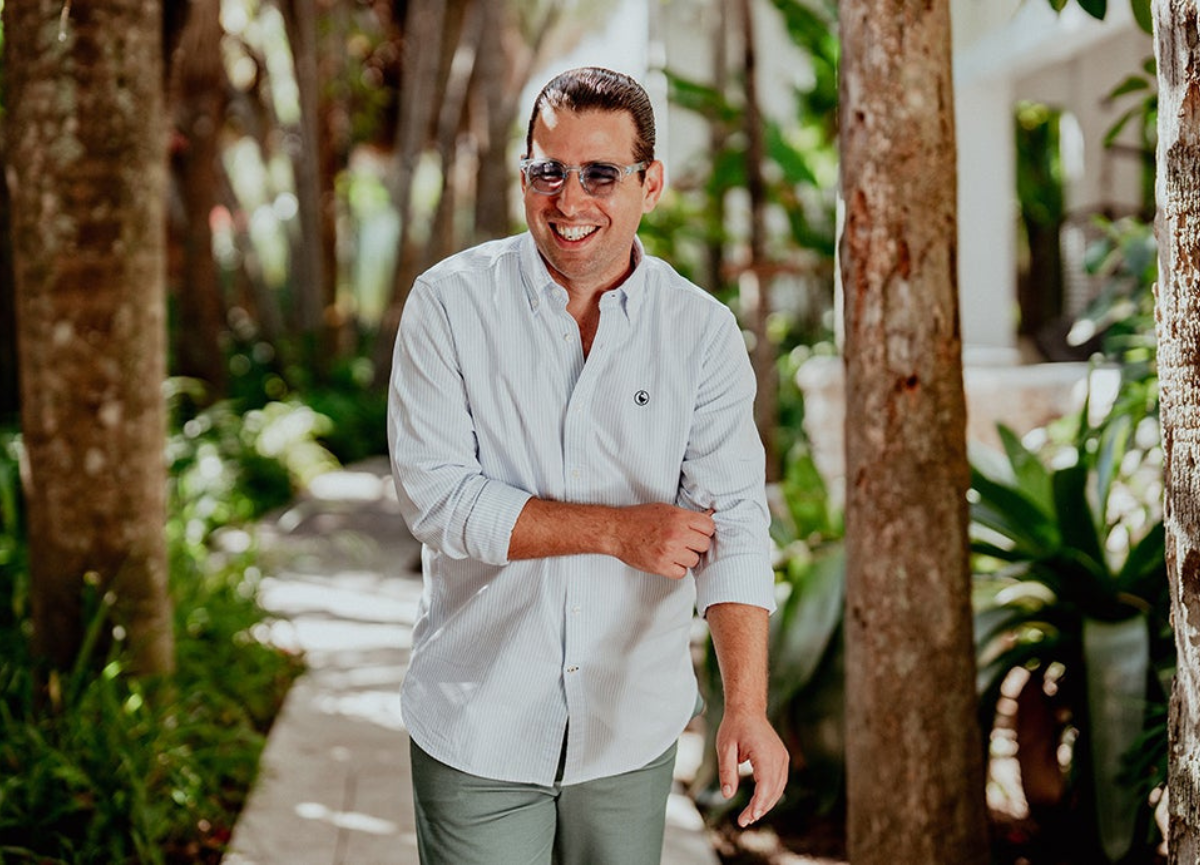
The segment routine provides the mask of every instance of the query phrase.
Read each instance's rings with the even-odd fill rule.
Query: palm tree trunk
[[[170,670],[174,660],[164,532],[166,476],[164,461],[165,411],[161,387],[165,376],[164,223],[166,163],[162,62],[161,3],[148,0],[63,4],[62,0],[7,0],[3,8],[10,191],[12,197],[24,440],[29,464],[28,504],[34,649],[56,668],[67,669],[75,659],[82,638],[82,600],[88,583],[115,599],[113,613],[127,635],[138,672],[158,673]]]

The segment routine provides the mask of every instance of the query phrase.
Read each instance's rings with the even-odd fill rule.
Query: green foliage
[[[770,619],[769,652],[772,661],[768,686],[768,717],[798,760],[790,773],[786,796],[770,819],[783,822],[814,813],[827,813],[843,804],[845,752],[844,727],[844,654],[842,632],[845,568],[841,517],[831,505],[825,485],[806,449],[799,445],[792,450],[774,509],[772,535],[779,549],[776,567],[776,612]],[[702,684],[709,707],[705,761],[696,775],[697,798],[714,819],[745,806],[746,792],[726,802],[718,793],[714,743],[722,708],[721,681],[714,650],[709,640]]]
[[[296,491],[321,472],[336,467],[337,459],[316,440],[332,428],[329,419],[300,402],[271,402],[240,414],[231,402],[225,400],[193,413],[197,382],[174,378],[167,388],[177,431],[170,436],[167,449],[170,471],[170,507],[169,538],[201,549],[212,531],[219,526],[249,521],[290,500]]]
[[[1031,684],[1055,691],[1054,704],[1066,722],[1058,732],[1061,744],[1073,743],[1068,785],[1074,810],[1091,835],[1081,842],[1104,861],[1121,862],[1150,824],[1147,790],[1166,778],[1152,769],[1159,744],[1145,737],[1155,705],[1166,705],[1162,678],[1172,659],[1162,519],[1135,494],[1137,471],[1155,472],[1155,458],[1137,445],[1133,418],[1117,411],[1095,429],[1086,423],[1086,405],[1074,441],[1045,457],[1028,448],[1008,428],[1000,427],[1005,457],[978,453],[972,471],[973,550],[977,557],[976,641],[979,658],[980,718],[986,734],[993,728],[1004,683],[1014,669],[1032,671]],[[1137,763],[1146,774],[1133,780],[1126,766]],[[1036,753],[1033,742],[1017,744]]]
[[[1151,0],[1129,0],[1132,13],[1139,26],[1147,33],[1152,33]],[[1107,0],[1075,0],[1086,13],[1099,20],[1104,20],[1108,10]],[[1070,4],[1071,0],[1046,0],[1056,12],[1060,12]]]
[[[314,422],[315,440],[343,464],[369,456],[387,453],[386,428],[387,391],[373,386],[374,366],[365,355],[371,339],[364,339],[356,354],[334,360],[322,376],[314,375],[316,365],[298,362],[307,352],[286,345],[282,351],[247,334],[236,344],[230,360],[229,410],[238,414],[279,402],[309,407],[325,419]]]
[[[4,860],[85,864],[217,862],[254,776],[268,727],[299,664],[248,636],[264,614],[253,604],[253,570],[237,564],[207,575],[175,571],[176,619],[180,636],[178,673],[169,681],[147,681],[124,675],[124,648],[118,643],[97,675],[85,657],[64,687],[61,707],[54,714],[34,705],[33,663],[27,652],[28,641],[6,632],[0,670],[0,842]],[[103,623],[106,610],[97,603],[93,624]]]
[[[773,0],[778,17],[807,66],[793,90],[795,110],[789,118],[764,118],[764,166],[769,227],[780,226],[768,239],[766,251],[779,272],[777,298],[788,288],[800,300],[777,304],[779,322],[772,330],[772,339],[781,339],[780,350],[828,338],[828,323],[823,314],[832,299],[837,167],[837,61],[836,6],[824,0]],[[669,101],[705,119],[718,146],[677,175],[657,208],[643,220],[641,234],[650,252],[670,260],[683,274],[729,302],[736,296],[738,270],[747,240],[738,222],[727,218],[727,210],[746,185],[745,114],[738,97],[666,69]]]
[[[255,639],[265,616],[254,600],[259,573],[248,556],[224,562],[206,552],[210,534],[223,525],[252,518],[289,497],[294,485],[332,459],[312,439],[320,424],[308,407],[275,403],[239,416],[224,403],[187,416],[189,382],[175,380],[172,403],[181,428],[171,437],[170,576],[174,604],[178,670],[170,679],[150,680],[125,675],[128,656],[119,629],[110,644],[98,638],[111,628],[110,601],[89,584],[83,588],[88,632],[73,671],[51,675],[45,693],[31,653],[28,558],[18,471],[19,441],[14,432],[0,434],[0,861],[99,865],[218,862],[254,776],[267,730],[301,662]],[[111,645],[106,656],[95,657],[101,645]]]
[[[1154,288],[1158,271],[1157,245],[1153,225],[1132,216],[1114,221],[1098,215],[1092,221],[1102,232],[1102,236],[1087,249],[1084,265],[1090,274],[1104,279],[1102,290],[1076,320],[1069,336],[1071,343],[1082,344],[1100,334],[1102,350],[1106,358],[1125,364],[1130,379],[1145,378],[1153,372],[1156,354],[1154,307]]]

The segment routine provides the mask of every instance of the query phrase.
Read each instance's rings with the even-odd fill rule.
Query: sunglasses
[[[528,184],[537,194],[550,195],[558,193],[564,185],[570,173],[577,172],[581,186],[590,196],[601,198],[611,195],[621,181],[631,173],[644,169],[648,163],[644,161],[625,166],[604,162],[592,162],[575,166],[565,165],[556,159],[521,159],[520,166]]]

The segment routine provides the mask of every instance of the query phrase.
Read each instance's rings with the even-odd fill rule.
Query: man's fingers
[[[721,787],[721,791],[724,798],[729,799],[736,793],[739,781],[737,744],[735,743],[718,748],[718,775]]]
[[[786,764],[774,767],[768,778],[768,769],[761,768],[752,756],[751,760],[755,782],[755,791],[749,804],[738,817],[738,824],[743,828],[758,820],[778,803],[786,787],[787,773]]]

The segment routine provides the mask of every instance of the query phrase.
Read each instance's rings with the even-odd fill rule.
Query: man
[[[418,279],[405,306],[396,348],[389,407],[389,438],[402,513],[422,547],[425,586],[401,708],[412,739],[414,797],[422,861],[431,865],[636,865],[659,862],[676,740],[699,704],[688,645],[696,608],[711,628],[725,688],[725,710],[717,741],[722,793],[735,794],[740,761],[753,765],[755,793],[738,821],[746,826],[775,805],[786,781],[788,754],[765,718],[767,617],[773,606],[762,447],[752,421],[754,378],[731,311],[642,250],[635,232],[664,189],[663,165],[654,158],[654,120],[647,93],[628,76],[590,67],[560,74],[538,95],[529,125],[520,180],[529,232],[451,256]]]

